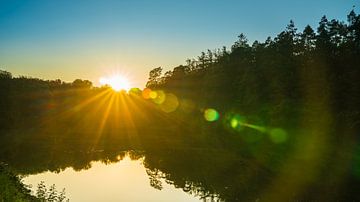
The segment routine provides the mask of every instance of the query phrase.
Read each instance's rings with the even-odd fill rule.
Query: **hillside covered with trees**
[[[201,53],[196,59],[186,59],[186,64],[175,67],[172,71],[168,71],[163,74],[161,66],[151,70],[147,88],[164,89],[175,93],[181,97],[190,98],[203,107],[211,105],[222,111],[236,109],[247,115],[252,114],[263,115],[269,121],[276,119],[284,119],[285,122],[295,115],[302,115],[308,110],[325,110],[333,115],[338,122],[344,121],[352,127],[359,126],[360,86],[360,16],[352,10],[347,17],[347,23],[335,19],[329,20],[323,15],[316,30],[308,25],[301,31],[297,30],[293,21],[288,24],[286,29],[273,38],[269,38],[264,42],[255,41],[250,45],[244,34],[240,34],[237,41],[233,44],[230,50],[225,47]],[[276,118],[272,115],[282,115]]]

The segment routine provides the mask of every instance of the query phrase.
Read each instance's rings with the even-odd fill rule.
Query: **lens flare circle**
[[[158,95],[156,91],[151,91],[149,95],[150,98],[152,99],[156,99]]]
[[[165,102],[166,98],[166,93],[165,95],[164,91],[158,90],[160,91],[156,91],[156,97],[154,98],[152,98],[154,103],[158,104],[159,105]]]
[[[286,131],[280,128],[273,128],[272,130],[271,128],[270,135],[270,139],[275,143],[282,143],[286,141],[287,139],[287,135]]]
[[[248,125],[246,122],[247,122],[245,117],[238,115],[240,114],[235,114],[233,115],[232,115],[229,121],[230,127],[235,130],[238,131],[240,131],[244,129],[244,127]]]
[[[144,90],[143,88],[142,95],[144,99],[150,99],[150,93],[153,91],[149,88],[145,88]]]
[[[165,112],[168,113],[176,111],[179,105],[179,102],[177,97],[173,94],[170,93],[165,95],[165,99],[164,102],[159,105],[160,109]]]
[[[215,121],[219,119],[219,114],[216,110],[212,108],[209,108],[205,110],[204,113],[204,117],[207,121],[211,122]]]
[[[230,122],[230,126],[233,128],[237,128],[238,124],[239,126],[239,121],[237,119],[233,118],[232,118]]]

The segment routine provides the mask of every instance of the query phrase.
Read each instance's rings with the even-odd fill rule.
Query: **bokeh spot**
[[[162,91],[160,90],[155,92],[157,93],[156,98],[152,98],[154,103],[158,104],[159,105],[163,103],[164,103],[164,102],[166,98],[166,94]],[[151,95],[150,96],[151,98]]]
[[[216,110],[212,108],[209,108],[205,110],[204,113],[204,118],[208,121],[212,122],[218,120],[219,118],[219,114]]]
[[[282,143],[286,141],[287,139],[287,135],[286,131],[280,128],[273,128],[275,129],[271,129],[270,134],[270,139],[275,143]]]
[[[155,99],[158,95],[156,91],[152,91],[149,93],[149,97],[152,99]]]
[[[142,91],[142,95],[144,99],[150,99],[150,97],[151,89],[147,88],[146,88]]]
[[[234,118],[232,118],[230,122],[230,126],[233,128],[236,128],[239,124],[238,120]]]
[[[246,119],[243,117],[237,114],[233,115],[232,115],[229,122],[230,122],[230,127],[233,129],[238,131],[244,128],[244,124],[246,123]]]
[[[160,109],[167,113],[173,112],[174,111],[178,108],[179,104],[178,98],[173,94],[166,94],[166,98],[164,102],[160,105]]]

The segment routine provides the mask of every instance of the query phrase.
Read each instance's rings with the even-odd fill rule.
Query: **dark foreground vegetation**
[[[50,170],[58,172],[68,167],[78,170],[90,168],[90,161],[117,162],[128,150],[132,160],[143,157],[152,187],[162,189],[161,179],[199,197],[233,201],[360,201],[356,187],[360,186],[360,148],[359,144],[360,110],[360,16],[351,11],[346,23],[322,18],[315,32],[309,25],[300,33],[292,22],[274,39],[269,38],[264,42],[256,41],[250,46],[242,33],[231,48],[204,52],[195,60],[188,60],[186,65],[181,65],[161,75],[162,68],[152,69],[146,90],[132,89],[129,93],[112,91],[109,87],[95,88],[89,81],[77,80],[72,83],[66,83],[59,80],[51,81],[22,77],[13,78],[9,72],[0,71],[0,160],[9,164],[17,174],[26,175]]]
[[[12,172],[7,164],[0,163],[0,201],[8,201],[27,202],[25,201],[40,202],[48,201],[55,202],[63,202],[68,201],[66,198],[64,189],[60,192],[57,191],[55,185],[52,185],[48,190],[42,181],[37,187],[36,196],[31,195],[29,187],[21,182],[21,178]]]
[[[21,183],[19,178],[14,174],[9,171],[4,164],[0,164],[0,201],[36,201],[36,198],[30,195],[30,190],[27,189],[24,184]]]

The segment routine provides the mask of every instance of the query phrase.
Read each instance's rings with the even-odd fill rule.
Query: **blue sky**
[[[76,0],[72,1],[62,0],[26,0],[21,1],[13,0],[6,1],[0,0],[0,68],[11,72],[16,75],[24,75],[49,79],[59,78],[66,81],[71,81],[77,78],[89,79],[97,83],[99,77],[118,72],[126,74],[135,86],[143,87],[151,69],[160,66],[167,70],[183,63],[188,58],[196,57],[202,50],[218,48],[224,45],[229,46],[235,41],[238,34],[243,32],[251,42],[256,39],[262,41],[268,36],[273,37],[285,28],[290,19],[294,20],[296,26],[301,30],[305,25],[309,24],[315,28],[320,18],[325,14],[330,19],[334,18],[344,20],[354,4],[357,12],[360,6],[359,1],[353,0],[305,0],[299,1],[269,0],[265,1],[255,0],[224,0],[220,1],[190,0],[177,1],[165,0],[132,1],[122,0]]]

